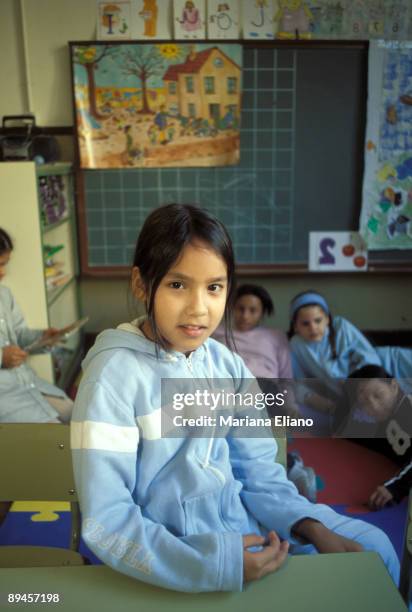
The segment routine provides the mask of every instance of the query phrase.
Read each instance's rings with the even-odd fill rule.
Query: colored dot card
[[[359,272],[367,270],[368,257],[365,243],[360,234],[356,232],[310,232],[309,237],[309,270],[321,272],[342,271],[350,271]]]

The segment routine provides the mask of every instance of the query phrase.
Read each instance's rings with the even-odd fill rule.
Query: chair
[[[16,567],[82,565],[89,562],[78,551],[80,540],[80,511],[74,484],[70,445],[70,429],[68,425],[48,423],[7,423],[0,426],[0,501],[60,501],[70,502],[71,516],[71,526],[70,543],[68,548],[33,546],[0,546],[0,567]]]

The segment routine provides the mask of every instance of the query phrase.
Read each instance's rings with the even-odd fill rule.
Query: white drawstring
[[[213,425],[212,436],[209,440],[206,456],[204,461],[202,465],[205,468],[210,467],[208,468],[213,469],[213,471],[221,473],[217,470],[209,466],[209,462],[213,444],[216,425]],[[212,382],[213,379],[213,364],[209,349],[206,343],[205,348],[208,362],[209,372],[209,377]]]

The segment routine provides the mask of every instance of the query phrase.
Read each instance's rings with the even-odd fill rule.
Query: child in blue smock
[[[412,378],[412,350],[395,347],[374,347],[358,329],[346,319],[338,316],[333,317],[326,299],[319,293],[311,290],[298,294],[292,301],[290,307],[290,325],[289,334],[294,378],[299,380],[308,379],[297,387],[298,401],[316,410],[327,413],[340,412],[337,422],[343,417],[344,405],[343,383],[346,378],[361,368],[368,365],[382,366],[395,378]]]
[[[385,534],[374,526],[339,515],[325,505],[313,504],[298,494],[294,485],[286,478],[284,468],[275,462],[277,447],[273,437],[221,435],[215,429],[207,436],[168,436],[168,405],[163,405],[162,384],[171,379],[191,387],[226,380],[237,394],[250,386],[253,377],[240,357],[210,337],[224,316],[230,330],[230,314],[234,291],[234,258],[230,237],[220,222],[197,206],[173,204],[154,210],[144,222],[134,253],[131,288],[135,297],[144,303],[147,315],[101,333],[83,363],[84,373],[76,400],[71,426],[71,439],[75,479],[82,512],[82,535],[88,546],[104,562],[116,570],[154,585],[182,591],[241,591],[245,582],[256,580],[282,566],[288,554],[372,550],[379,553],[396,583],[400,566],[393,548]]]
[[[26,362],[28,355],[24,348],[39,338],[51,340],[58,330],[54,328],[43,330],[28,329],[19,307],[10,290],[4,284],[0,286],[0,422],[66,422],[70,419],[73,403],[61,389],[38,377]],[[6,231],[0,228],[0,282],[5,277],[7,265],[12,254],[13,246],[12,240]]]
[[[21,312],[10,290],[6,287],[0,284],[0,423],[11,422],[58,422],[67,421],[70,417],[73,403],[62,390],[36,376],[35,372],[26,363],[28,354],[23,348],[40,337],[51,339],[57,330],[51,328],[47,330],[32,330],[27,327]],[[13,243],[11,238],[5,230],[0,228],[0,283],[6,275],[6,269],[13,250]],[[0,526],[4,520],[12,502],[0,502]]]

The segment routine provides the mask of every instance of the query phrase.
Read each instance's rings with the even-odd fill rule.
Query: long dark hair
[[[240,298],[245,295],[253,295],[261,300],[262,307],[262,313],[270,316],[274,311],[274,305],[270,295],[265,288],[257,285],[249,284],[244,284],[237,287],[235,297],[235,303]]]
[[[333,316],[330,310],[326,313],[323,307],[320,303],[313,301],[315,302],[307,303],[296,309],[291,318],[289,329],[287,335],[290,340],[295,334],[295,329],[294,329],[298,314],[301,308],[317,306],[322,309],[326,316],[328,316],[329,322],[329,336],[328,338],[331,349],[332,355],[332,359],[337,359],[336,344],[336,336],[335,329],[333,323]],[[314,290],[309,290],[297,294],[292,300],[292,303],[298,298],[308,293],[317,293],[326,303],[326,299],[318,292]]]
[[[9,235],[4,229],[0,228],[0,256],[4,254],[13,250],[13,243]]]
[[[147,314],[156,344],[167,350],[167,346],[160,334],[154,316],[154,304],[156,292],[161,281],[187,245],[196,240],[207,243],[224,261],[226,265],[228,282],[225,315],[225,336],[229,345],[233,345],[233,335],[231,329],[231,313],[233,304],[235,281],[235,267],[233,250],[231,240],[227,231],[222,223],[208,212],[195,205],[183,204],[170,204],[154,210],[146,219],[138,238],[133,259],[133,265],[139,268],[141,278],[147,295],[146,306]]]

